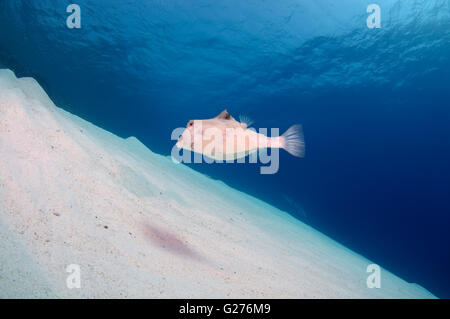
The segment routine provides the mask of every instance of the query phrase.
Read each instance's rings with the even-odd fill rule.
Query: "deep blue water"
[[[56,0],[50,1],[0,0],[0,67],[10,68],[19,76],[31,76],[37,79],[57,105],[122,137],[135,136],[157,153],[169,154],[174,143],[169,137],[173,128],[186,125],[188,120],[214,117],[226,107],[232,115],[246,114],[255,119],[255,127],[278,127],[283,131],[296,122],[303,125],[306,144],[306,158],[299,159],[281,151],[279,173],[272,175],[259,175],[259,164],[231,165],[189,164],[195,169],[277,206],[406,280],[420,284],[439,297],[450,298],[450,1],[352,0],[281,0],[277,1],[251,0],[154,0],[118,1]],[[381,29],[369,29],[366,25],[366,6],[374,2],[381,6]],[[66,8],[71,2],[81,6],[81,29],[68,29]]]

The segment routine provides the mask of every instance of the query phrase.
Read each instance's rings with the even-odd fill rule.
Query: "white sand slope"
[[[174,164],[171,159],[153,153],[135,138],[122,139],[56,107],[35,80],[28,78],[17,79],[11,71],[0,69],[0,297],[60,297],[67,298],[130,297],[157,298],[180,297],[202,297],[335,298],[425,298],[434,296],[419,286],[410,284],[382,269],[380,290],[366,287],[366,268],[371,262],[340,245],[285,213],[258,200],[200,174],[181,164]],[[81,289],[69,289],[66,285],[68,264],[79,264],[81,269]]]

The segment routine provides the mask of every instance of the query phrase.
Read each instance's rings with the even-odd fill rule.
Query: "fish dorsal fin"
[[[229,120],[233,119],[229,113],[228,113],[226,109],[225,110],[221,112],[217,117],[216,115],[216,119],[220,119]]]

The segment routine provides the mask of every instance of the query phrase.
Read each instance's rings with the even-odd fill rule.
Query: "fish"
[[[235,120],[226,109],[214,118],[201,120],[189,120],[185,129],[178,139],[176,146],[180,149],[187,150],[202,154],[219,161],[224,160],[233,160],[245,157],[262,149],[271,148],[283,149],[292,155],[298,157],[304,157],[304,150],[305,146],[302,129],[302,126],[298,124],[291,126],[282,136],[269,137],[261,133],[256,132],[256,130],[248,127],[249,121],[247,117],[241,117],[242,122]]]

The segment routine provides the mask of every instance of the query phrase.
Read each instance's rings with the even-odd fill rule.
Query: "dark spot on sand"
[[[108,226],[105,225],[104,228],[107,229],[108,229]]]
[[[187,240],[182,240],[175,234],[167,230],[146,224],[144,226],[144,233],[147,239],[153,244],[174,254],[176,254],[184,257],[188,257],[194,259],[199,260],[203,259],[195,250],[190,247]]]

